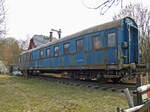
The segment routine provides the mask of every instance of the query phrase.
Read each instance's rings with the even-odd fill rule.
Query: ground
[[[125,98],[124,94],[112,92],[96,90],[94,90],[87,88],[74,87],[47,81],[43,80],[33,79],[28,80],[21,77],[4,75],[0,75],[0,112],[116,112],[116,107],[118,106],[122,108],[128,108],[126,99]]]

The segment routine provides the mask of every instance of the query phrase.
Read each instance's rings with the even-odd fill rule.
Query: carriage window
[[[76,47],[77,45],[76,49],[78,53],[79,52],[83,50],[84,48],[83,39],[80,39],[76,41]]]
[[[40,50],[40,58],[43,57],[43,50]]]
[[[115,33],[109,33],[108,36],[108,47],[115,47],[116,45],[116,37]]]
[[[46,51],[46,56],[50,56],[50,48],[47,48]]]
[[[96,36],[94,36],[93,39],[93,45],[94,49],[97,49],[102,48],[102,43],[100,39],[100,36],[98,35]]]
[[[30,53],[30,60],[32,60],[32,53]]]
[[[68,42],[64,44],[64,54],[68,54],[69,52],[70,43]]]
[[[54,56],[58,56],[59,54],[58,46],[55,46],[54,49]]]

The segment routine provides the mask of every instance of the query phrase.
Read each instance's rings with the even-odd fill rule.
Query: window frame
[[[93,47],[92,45],[93,49],[97,50],[98,49],[102,49],[103,47],[103,41],[101,40],[101,36],[99,35],[94,35],[92,38],[92,43]],[[99,43],[99,47],[95,47],[98,46],[95,44],[98,44],[94,42],[96,41],[97,42],[96,38],[97,40],[98,38]]]
[[[59,47],[60,46],[56,45],[54,47],[54,55],[55,57],[59,56]],[[56,48],[58,49],[55,49]],[[57,52],[56,53],[56,51],[57,51]],[[56,56],[56,54],[57,54],[57,55]]]
[[[116,32],[111,32],[107,34],[107,38],[108,36],[107,41],[107,47],[109,48],[116,47]],[[113,40],[112,38],[113,36]]]
[[[69,54],[70,52],[70,42],[65,42],[63,45],[63,53],[65,54]],[[65,45],[68,45],[66,48]]]
[[[84,38],[79,38],[81,39],[76,40],[76,52],[82,52],[84,49]],[[82,46],[79,47],[78,44],[79,46],[78,42],[81,41],[82,41]],[[80,42],[80,44],[81,44],[81,43]],[[79,50],[79,48],[80,48],[80,49]],[[82,49],[81,50],[81,48],[82,48]]]
[[[40,49],[40,58],[43,58],[44,54],[43,49]]]
[[[50,47],[47,47],[46,50],[46,56],[49,57],[50,57]]]

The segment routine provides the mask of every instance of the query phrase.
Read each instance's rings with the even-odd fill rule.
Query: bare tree
[[[18,43],[21,50],[22,48],[22,51],[28,50],[29,44],[32,37],[32,35],[31,34],[27,34],[26,36],[26,40],[19,40]]]
[[[150,55],[150,10],[149,10],[146,8],[142,6],[144,5],[140,4],[130,4],[128,5],[123,9],[118,13],[120,14],[115,15],[113,18],[113,20],[119,19],[124,17],[128,16],[134,19],[138,25],[139,30],[140,34],[139,38],[140,48],[140,53],[142,57],[143,58],[141,58],[143,62],[149,64],[150,66],[150,57],[149,59]]]
[[[122,6],[123,0],[99,0],[98,4],[97,2],[98,5],[94,7],[90,6],[88,6],[84,3],[83,3],[87,8],[92,9],[99,9],[100,10],[100,14],[103,15],[114,5],[119,5],[117,4],[121,3],[121,8]]]
[[[6,27],[5,18],[6,12],[4,2],[5,4],[5,0],[0,0],[0,38],[4,37],[6,33]]]
[[[130,4],[126,6],[125,7],[125,8],[120,11],[119,14],[115,15],[113,18],[113,20],[119,19],[124,17],[128,16],[134,19],[138,25],[138,27],[140,31],[140,37],[144,37],[148,35],[149,35],[150,31],[150,11],[146,8],[142,6],[144,5],[140,4]]]
[[[18,42],[15,38],[9,37],[11,38],[4,38],[0,40],[0,43],[4,43],[0,46],[0,58],[3,62],[5,65],[13,64],[17,64],[18,63],[18,59],[19,55],[20,54],[22,50],[19,46]]]

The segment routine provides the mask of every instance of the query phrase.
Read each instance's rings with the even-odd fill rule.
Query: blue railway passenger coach
[[[66,71],[71,78],[78,79],[83,78],[87,80],[94,78],[98,79],[110,78],[114,81],[118,81],[122,78],[131,75],[135,74],[136,71],[140,64],[138,62],[139,58],[138,39],[138,30],[137,25],[133,19],[128,17],[121,19],[100,25],[92,27],[71,35],[58,40],[53,42],[48,43],[24,52],[20,56],[20,71],[26,71],[30,74],[37,71],[42,73],[47,72],[57,72],[61,73]]]

